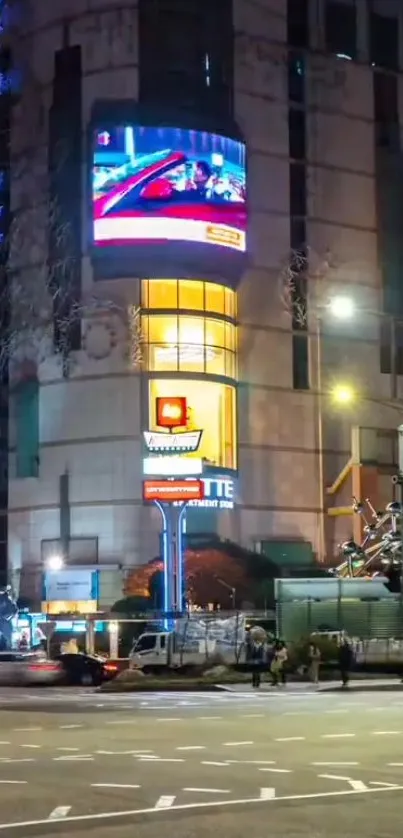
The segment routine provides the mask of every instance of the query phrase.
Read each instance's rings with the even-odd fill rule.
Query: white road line
[[[156,809],[164,809],[171,808],[173,805],[175,801],[176,797],[174,796],[161,796],[156,803],[155,808]]]
[[[227,766],[231,763],[227,762],[223,762],[207,761],[202,761],[201,765],[202,764],[205,765],[221,767],[229,767]]]
[[[131,720],[117,720],[107,721],[106,724],[109,725],[121,725],[119,726],[127,725],[131,725],[137,723],[135,719]]]
[[[327,767],[325,766],[332,767],[330,766],[337,767],[358,766],[361,764],[358,762],[312,762],[311,764],[312,766],[321,767]]]
[[[64,755],[66,756],[61,756],[53,758],[53,761],[63,761],[67,762],[82,761],[94,761],[94,757],[90,755]]]
[[[15,763],[30,763],[35,762],[37,761],[33,758],[0,758],[0,763],[8,763],[6,764]]]
[[[222,720],[223,717],[221,716],[200,716],[199,715],[198,720]]]
[[[38,744],[22,744],[18,747],[24,748],[35,749],[40,749],[42,746]]]
[[[227,764],[252,765],[275,765],[276,763],[275,761],[261,760],[229,760],[228,759]]]
[[[27,781],[19,780],[0,780],[0,784],[13,785],[27,784]]]
[[[167,718],[169,717],[164,717],[162,718],[157,718],[156,721],[159,722],[171,722],[182,721],[183,719],[179,717],[175,717]]]
[[[240,717],[243,718],[263,718],[265,714],[261,713],[252,713],[250,714],[240,714]]]
[[[278,773],[283,773],[283,774],[287,773],[291,773],[293,772],[289,769],[266,768],[265,768],[259,768],[259,771],[265,772]]]
[[[381,787],[377,788],[367,788],[359,790],[352,789],[314,793],[285,795],[268,800],[264,800],[259,797],[202,802],[195,802],[187,804],[179,804],[168,807],[156,807],[83,815],[69,816],[63,819],[59,822],[80,824],[113,820],[117,820],[140,815],[155,815],[159,808],[169,808],[172,812],[187,811],[194,811],[227,807],[234,807],[267,803],[273,804],[284,801],[294,801],[350,797],[351,796],[388,793],[394,791],[403,791],[403,786],[399,785],[392,788]],[[14,830],[31,827],[44,827],[50,823],[47,819],[20,822],[0,823],[0,831],[6,831],[10,833]]]
[[[132,789],[138,789],[142,787],[139,785],[134,784],[132,785],[128,784],[106,783],[93,783],[92,782],[91,787],[96,788],[109,788]]]
[[[255,743],[252,741],[229,741],[231,742],[227,742],[223,743],[223,745],[228,747],[247,746],[252,745]]]
[[[9,745],[12,743],[9,741],[0,741],[0,745]]]
[[[182,746],[176,747],[177,752],[178,751],[190,751],[205,750],[207,746],[196,745],[194,746]]]
[[[323,734],[322,733],[321,738],[329,738],[333,739],[340,738],[352,738],[356,736],[356,734],[354,733],[338,733],[336,734]]]
[[[359,791],[363,792],[368,790],[366,784],[361,781],[352,779],[348,777],[343,776],[322,774],[323,775],[319,775],[320,778],[348,782],[352,789],[357,792]]]
[[[69,729],[77,729],[82,728],[85,726],[82,724],[68,724],[64,725],[60,725],[59,728],[59,729],[63,730],[64,729],[68,730]]]
[[[275,798],[275,789],[273,788],[261,788],[260,791],[260,799],[263,800],[271,800]]]
[[[274,741],[281,742],[303,741],[305,741],[307,737],[301,736],[296,736],[294,737],[280,737],[275,739]]]
[[[16,732],[26,732],[41,731],[44,729],[41,727],[24,727],[20,728],[14,728],[13,731]]]
[[[95,753],[99,755],[115,756],[128,755],[138,756],[149,755],[153,754],[151,750],[139,750],[134,750],[115,751],[101,750],[97,750]]]
[[[374,781],[370,781],[370,785],[385,787],[390,788],[395,788],[396,786],[396,784],[386,783],[388,782]]]
[[[70,811],[72,807],[70,806],[59,806],[54,809],[50,814],[48,820],[58,820],[67,816]]]
[[[150,757],[142,756],[144,757],[139,757],[139,761],[144,762],[151,762],[155,761],[167,763],[182,763],[186,761],[182,758],[166,758],[154,757]]]
[[[77,747],[58,747],[57,749],[58,751],[69,752],[77,752],[81,749]]]
[[[376,735],[380,736],[385,735],[391,735],[396,736],[401,734],[401,731],[371,731],[372,735]]]
[[[232,792],[228,789],[206,788],[200,788],[186,787],[182,790],[186,792],[197,793],[208,793],[215,794],[213,793],[222,794],[229,794]]]
[[[387,764],[388,767],[403,767],[403,762],[397,763],[392,762]]]

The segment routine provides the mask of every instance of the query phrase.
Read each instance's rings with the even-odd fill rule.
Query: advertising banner
[[[145,480],[143,483],[143,497],[144,501],[156,501],[172,503],[175,502],[182,502],[192,500],[201,500],[204,495],[204,486],[202,480]]]
[[[247,225],[245,144],[238,140],[210,133],[174,127],[156,127],[128,124],[105,128],[100,127],[94,131],[92,180],[93,242],[96,247],[129,245],[134,246],[147,243],[178,242],[192,242],[216,249],[227,249],[240,252],[246,252],[246,229]]]

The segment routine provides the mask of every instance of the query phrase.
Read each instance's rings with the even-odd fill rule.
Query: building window
[[[39,471],[39,387],[37,381],[27,381],[20,384],[15,393],[16,448],[16,478],[38,477]]]
[[[290,108],[288,113],[289,135],[289,150],[290,158],[296,160],[304,160],[306,156],[306,124],[305,113],[302,109]]]
[[[307,208],[306,179],[306,170],[305,166],[299,163],[292,163],[290,166],[290,214],[293,216],[306,216]]]
[[[291,46],[299,48],[305,48],[309,47],[309,25],[308,0],[287,0],[287,34],[288,42]]]
[[[399,66],[399,52],[398,19],[394,17],[387,17],[371,11],[370,18],[370,60],[373,65],[384,68],[394,70],[398,70]]]
[[[232,319],[236,319],[236,293],[232,290],[216,283],[205,282],[198,280],[161,280],[143,280],[141,287],[141,304],[143,309],[177,310],[177,309],[212,313],[226,316]]]
[[[398,80],[397,76],[386,73],[374,71],[373,78],[374,112],[375,128],[375,139],[377,147],[389,148],[393,150],[398,150],[400,146],[399,111]]]
[[[149,372],[165,372],[169,371],[201,373],[236,378],[236,328],[233,324],[223,320],[199,316],[190,316],[182,315],[142,315],[141,331],[144,341],[146,367]]]
[[[300,390],[309,390],[309,375],[308,352],[308,338],[307,333],[293,334],[292,348],[293,370],[293,388]]]
[[[304,104],[305,100],[305,62],[304,57],[297,53],[290,52],[288,58],[288,96],[290,101],[299,104]]]
[[[337,2],[337,0],[327,0],[325,10],[325,33],[326,47],[328,51],[341,57],[353,59],[356,58],[357,48],[357,25],[355,4],[351,5],[344,2]]]
[[[148,103],[173,104],[177,107],[195,107],[201,104],[212,112],[229,115],[232,110],[233,84],[233,28],[231,0],[206,0],[202,3],[198,0],[140,0],[139,9],[140,99]]]
[[[236,408],[236,391],[235,387],[216,382],[182,379],[152,379],[149,384],[149,425],[151,430],[157,430],[155,409],[157,397],[181,396],[186,398],[188,413],[187,429],[203,430],[200,447],[196,455],[205,459],[206,465],[237,470]]]

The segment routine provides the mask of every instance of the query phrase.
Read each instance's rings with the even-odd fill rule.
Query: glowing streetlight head
[[[340,320],[348,320],[353,318],[355,313],[355,304],[352,298],[345,296],[335,296],[330,301],[328,307],[332,316]]]
[[[52,572],[58,572],[63,568],[64,564],[63,557],[60,555],[55,554],[55,555],[49,557],[46,563],[48,570]]]
[[[339,384],[334,387],[331,392],[332,398],[335,403],[341,405],[347,405],[354,401],[354,392],[351,386],[347,384]]]

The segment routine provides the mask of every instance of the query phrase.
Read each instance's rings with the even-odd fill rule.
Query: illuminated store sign
[[[100,126],[94,133],[93,156],[93,243],[98,246],[142,245],[146,242],[192,242],[217,248],[245,252],[247,222],[245,144],[237,140],[214,134],[182,128],[116,124],[110,127]]]
[[[204,495],[204,486],[202,480],[192,480],[147,480],[143,482],[143,501],[157,501],[171,503],[197,500],[202,502]]]
[[[156,402],[156,422],[157,426],[171,429],[180,427],[186,425],[187,417],[187,403],[185,397],[157,397]]]
[[[178,453],[189,453],[196,452],[199,447],[202,435],[202,430],[186,431],[179,433],[167,433],[155,431],[148,431],[144,432],[144,439],[147,450],[151,453],[169,454]]]
[[[204,495],[202,499],[190,500],[186,506],[190,507],[217,509],[233,509],[235,504],[235,486],[233,480],[226,478],[203,478],[201,482],[204,484]]]
[[[202,474],[203,468],[203,463],[201,458],[193,458],[177,456],[146,457],[143,461],[143,474],[147,476],[166,476],[170,477],[181,476],[196,476]]]

